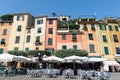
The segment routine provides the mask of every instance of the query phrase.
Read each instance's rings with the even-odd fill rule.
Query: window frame
[[[26,43],[29,43],[31,38],[30,34],[29,36],[28,34],[26,38]]]
[[[89,44],[89,52],[91,53],[95,53],[95,45],[93,44]]]
[[[89,33],[88,36],[89,40],[95,40],[93,38],[93,34],[91,33]]]
[[[67,46],[66,45],[62,45],[62,49],[67,49]]]
[[[16,36],[15,41],[15,43],[20,43],[20,36]]]
[[[53,28],[48,28],[48,34],[53,34]]]
[[[17,30],[18,31],[22,31],[22,25],[18,25]]]
[[[104,51],[105,55],[109,55],[109,48],[106,46],[104,46]]]
[[[48,45],[52,45],[53,43],[53,38],[48,38]]]
[[[3,29],[3,31],[2,35],[7,35],[7,29]]]
[[[62,34],[62,40],[66,40],[66,34]]]

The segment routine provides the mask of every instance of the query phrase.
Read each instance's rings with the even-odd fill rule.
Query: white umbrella
[[[74,56],[65,57],[63,61],[64,62],[73,62],[73,68],[75,71],[75,62],[80,63],[82,63],[82,60],[86,60],[88,58],[86,57],[81,57],[73,55]]]
[[[43,61],[52,62],[60,62],[64,59],[54,56],[49,56],[51,57],[46,57],[42,59]]]
[[[0,55],[0,62],[8,62],[15,61],[17,58],[17,56],[11,54],[5,53],[1,54]]]
[[[94,62],[92,63],[97,62],[102,62],[107,60],[108,59],[101,58],[97,58],[91,57],[93,58],[88,58],[87,62]]]
[[[22,56],[17,56],[17,57],[16,61],[27,62],[32,62],[32,59]]]
[[[62,62],[63,59],[55,56],[49,56],[51,57],[46,57],[42,59],[43,61],[55,63],[56,62]],[[52,66],[51,65],[51,67],[52,67]]]
[[[65,57],[63,61],[64,62],[81,62],[82,60],[86,60],[88,58],[86,57],[81,57],[73,55],[74,56]]]
[[[93,64],[93,68],[94,70],[94,63],[97,62],[102,62],[107,60],[108,59],[100,58],[90,57],[92,58],[89,58],[84,62],[91,63]]]

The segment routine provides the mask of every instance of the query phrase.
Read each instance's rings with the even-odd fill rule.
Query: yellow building
[[[98,25],[98,37],[99,39],[98,44],[99,42],[101,56],[104,58],[110,58],[111,59],[112,58],[112,54],[111,45],[109,44],[111,44],[108,32],[109,30],[107,23],[101,22],[100,20],[100,23]]]
[[[117,58],[115,57],[120,56],[120,32],[118,22],[114,21],[115,20],[111,20],[109,21],[108,22],[108,26],[109,30],[108,33],[110,39],[111,53],[113,58]]]
[[[34,34],[34,31],[31,31],[34,26],[34,17],[28,13],[17,13],[19,14],[14,14],[12,28],[11,27],[11,32],[9,42],[8,50],[25,50],[23,51],[27,50],[26,51],[30,49],[31,50],[32,50],[34,46],[33,45],[32,43],[34,42],[31,42],[35,40],[32,40],[34,36],[31,35]]]

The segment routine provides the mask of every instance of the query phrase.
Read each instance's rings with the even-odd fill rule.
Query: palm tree
[[[55,11],[54,13],[53,11],[52,16],[55,17],[56,15]]]

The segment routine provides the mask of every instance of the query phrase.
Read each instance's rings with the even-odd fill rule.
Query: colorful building
[[[40,17],[36,17],[35,20],[35,34],[34,34],[36,38],[35,40],[34,38],[35,42],[35,50],[45,50],[45,41],[46,39],[45,38],[46,34],[45,36],[46,32],[46,22],[47,16],[38,16]]]
[[[98,26],[98,20],[97,22],[96,18],[80,18],[78,23],[80,26],[80,31],[83,32],[82,39],[82,49],[88,51],[89,55],[88,53],[88,56],[93,57],[101,57],[101,55],[99,45],[97,28]]]
[[[120,56],[120,32],[118,31],[120,31],[119,27],[118,22],[117,22],[113,20],[107,20],[108,26],[109,30],[108,28],[108,33],[110,41],[111,52],[110,56],[111,54],[111,58],[115,58],[114,59],[118,56]]]
[[[46,39],[45,47],[46,49],[44,50],[49,50],[47,51],[51,52],[51,55],[54,51],[55,49],[56,51],[57,47],[56,41],[57,39],[57,35],[56,37],[57,33],[57,27],[58,23],[56,22],[58,22],[57,17],[50,17],[52,18],[47,18],[46,23],[46,37],[45,35]]]
[[[8,49],[10,36],[12,25],[12,21],[0,21],[0,54],[5,53],[7,53]]]
[[[14,14],[12,28],[11,27],[11,32],[9,42],[8,50],[19,50],[28,51],[30,48],[30,50],[33,49],[33,44],[30,43],[32,43],[30,39],[32,39],[32,36],[29,35],[29,33],[32,27],[33,29],[34,25],[34,17],[28,13],[17,13],[19,14]]]
[[[75,33],[77,32],[63,32],[61,33],[57,33],[57,50],[64,49],[82,49],[82,33],[80,32]]]

